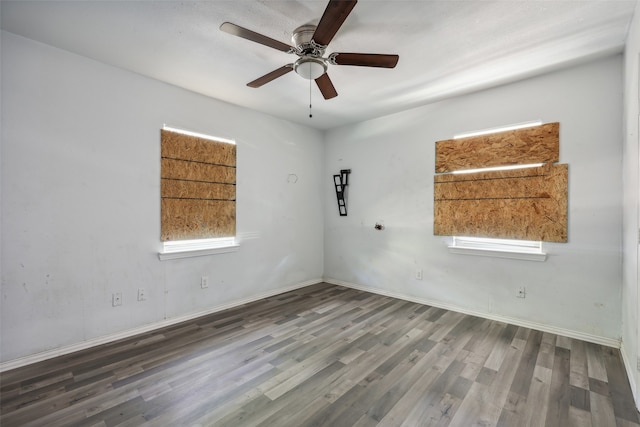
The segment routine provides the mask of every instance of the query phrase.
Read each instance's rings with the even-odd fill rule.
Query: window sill
[[[213,255],[238,251],[239,245],[234,238],[218,238],[216,239],[210,239],[188,240],[164,242],[161,250],[158,255],[160,260],[164,260],[184,258]]]
[[[234,245],[232,246],[206,249],[194,250],[179,251],[171,252],[159,252],[158,255],[160,260],[169,260],[174,259],[195,257],[202,256],[219,254],[226,253],[237,252],[239,248],[239,245]]]
[[[482,256],[501,258],[505,258],[522,260],[542,262],[546,260],[547,253],[536,253],[524,252],[506,251],[472,248],[460,248],[462,247],[449,246],[448,248],[450,253],[467,255]]]

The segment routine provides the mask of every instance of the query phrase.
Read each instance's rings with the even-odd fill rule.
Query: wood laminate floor
[[[337,426],[605,426],[628,427],[640,425],[618,349],[611,348],[414,303],[332,285],[319,284],[145,334],[10,371],[1,374],[1,427],[20,426]]]

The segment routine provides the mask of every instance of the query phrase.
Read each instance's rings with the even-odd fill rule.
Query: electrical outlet
[[[144,288],[139,288],[137,297],[138,301],[142,301],[146,300],[146,292]]]
[[[422,269],[416,269],[415,274],[415,279],[418,280],[422,280],[423,278],[423,273]]]
[[[112,306],[114,307],[123,305],[122,304],[122,294],[119,292],[117,292],[112,294]]]
[[[203,289],[208,288],[209,285],[208,280],[208,276],[202,276],[201,279],[201,288]]]
[[[522,286],[518,288],[516,296],[519,298],[526,298],[526,290],[524,286]]]

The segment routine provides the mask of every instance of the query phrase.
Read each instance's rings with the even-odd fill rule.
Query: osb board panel
[[[450,220],[445,223],[434,223],[434,235],[446,235],[516,239],[553,242],[567,242],[566,226],[555,221],[553,217],[560,209],[556,201],[548,199],[500,199],[502,200],[466,201],[462,202],[448,201],[438,202],[435,208],[435,215],[441,218],[445,217]],[[468,212],[473,212],[471,219]]]
[[[233,167],[221,166],[210,164],[162,158],[161,171],[162,178],[166,178],[191,181],[198,181],[216,183],[228,183],[233,184],[236,180],[236,169]]]
[[[553,190],[549,187],[555,182],[547,177],[552,173],[547,165],[542,167],[508,171],[483,172],[479,173],[436,175],[434,179],[434,200],[461,200],[499,198],[548,198]]]
[[[234,201],[236,196],[236,189],[235,185],[229,184],[224,184],[201,182],[183,181],[164,179],[161,182],[161,194],[163,198],[199,199],[218,200],[223,200]]]
[[[545,163],[559,162],[559,122],[534,127],[472,137],[439,141],[436,142],[436,160],[435,167],[436,173],[441,173],[469,169],[522,164]]]
[[[236,145],[227,143],[213,141],[211,140],[164,130],[161,130],[161,156],[165,158],[180,159],[213,164],[232,166],[236,166]]]
[[[235,236],[236,159],[236,149],[235,145],[168,131],[161,130],[161,237],[162,241]]]
[[[562,165],[546,165],[542,167],[523,170],[492,172],[456,175],[436,176],[434,182],[434,235],[448,235],[539,240],[553,242],[567,242],[567,211],[568,165]]]
[[[164,198],[162,202],[162,222],[161,241],[194,239],[203,238],[227,237],[235,235],[235,202],[229,201],[196,200],[180,199],[170,199]]]
[[[478,180],[493,180],[502,178],[525,177],[531,177],[550,174],[553,168],[560,165],[556,165],[546,164],[538,167],[529,167],[517,169],[488,171],[482,171],[471,173],[460,173],[456,174],[452,173],[440,174],[434,176],[434,182],[438,183],[443,182]]]

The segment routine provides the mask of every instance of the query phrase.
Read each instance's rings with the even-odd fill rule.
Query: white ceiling
[[[312,88],[313,118],[309,118],[309,82],[291,72],[257,89],[247,87],[246,83],[295,60],[295,56],[219,31],[219,25],[228,21],[289,44],[292,30],[305,23],[317,23],[328,1],[296,0],[292,1],[250,0],[178,1],[13,1],[1,0],[2,29],[23,36],[215,98],[317,128],[324,129],[392,113],[448,97],[500,84],[594,58],[622,51],[636,1],[446,1],[360,0],[326,51],[399,54],[400,58],[396,69],[385,69],[331,65],[328,72],[339,94],[337,98],[324,100],[314,83]]]

